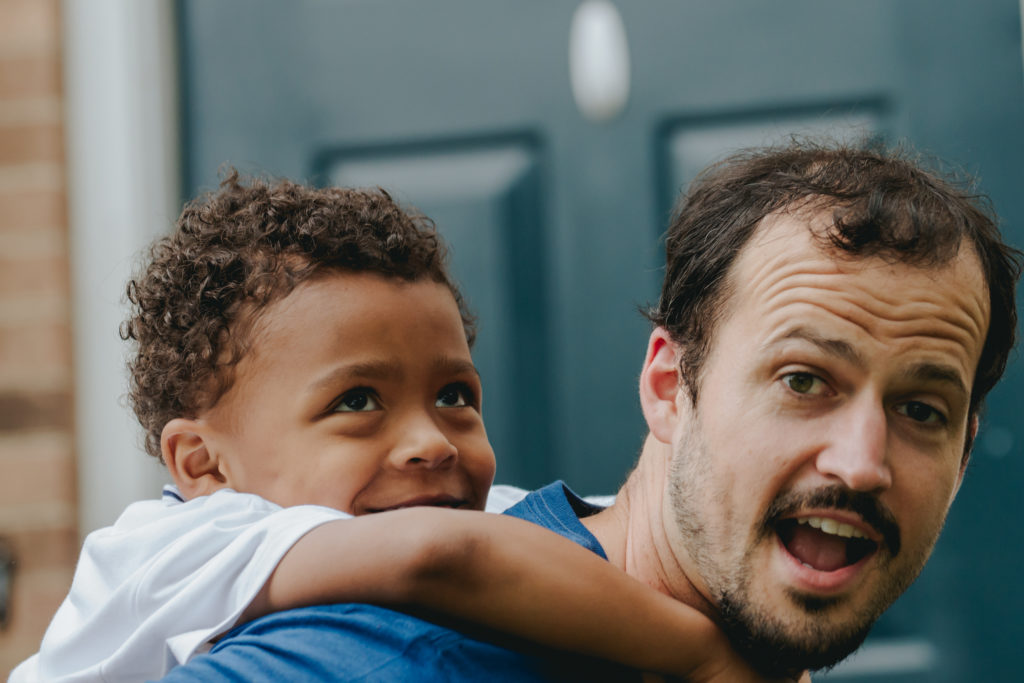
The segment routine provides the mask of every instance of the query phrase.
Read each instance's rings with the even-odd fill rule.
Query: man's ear
[[[681,383],[678,347],[671,339],[667,330],[659,326],[652,331],[640,378],[640,396],[643,413],[651,434],[662,443],[672,443],[678,415],[678,407],[677,400],[679,392],[683,390]]]
[[[161,438],[162,455],[175,484],[186,499],[209,494],[228,485],[223,466],[215,450],[211,448],[206,426],[196,420],[183,418],[175,418],[168,422],[162,431]]]

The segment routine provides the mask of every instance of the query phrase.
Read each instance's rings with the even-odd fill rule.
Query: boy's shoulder
[[[78,675],[88,678],[101,670],[112,679],[139,680],[159,678],[173,666],[186,661],[210,639],[230,627],[254,597],[282,557],[300,536],[319,524],[349,517],[345,513],[317,506],[280,507],[261,498],[227,489],[186,501],[171,488],[162,498],[131,503],[112,526],[94,531],[86,538],[68,597],[59,608],[41,644],[38,665],[44,679]]]

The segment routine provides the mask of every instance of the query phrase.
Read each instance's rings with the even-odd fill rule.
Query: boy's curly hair
[[[135,342],[136,353],[129,361],[131,405],[146,432],[145,450],[161,460],[160,440],[164,425],[176,417],[193,417],[214,405],[233,383],[233,368],[245,354],[253,325],[267,305],[288,295],[298,285],[331,271],[368,271],[408,281],[427,279],[446,285],[456,300],[470,346],[475,338],[474,321],[446,267],[446,248],[429,217],[400,208],[383,189],[312,188],[284,180],[243,179],[233,169],[215,192],[187,203],[172,234],[158,241],[150,248],[148,267],[128,284],[127,295],[133,310],[121,327],[121,338]]]

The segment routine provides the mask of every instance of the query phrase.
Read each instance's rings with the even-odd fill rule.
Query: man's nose
[[[389,459],[393,467],[400,469],[413,467],[417,468],[434,469],[449,466],[455,462],[458,456],[458,450],[445,434],[429,416],[422,416],[408,420],[400,427],[400,434],[398,442],[389,454]]]
[[[888,423],[884,405],[869,401],[847,405],[843,413],[838,416],[827,446],[818,455],[816,464],[818,471],[827,476],[837,478],[851,490],[869,492],[887,489],[892,485],[892,476],[888,459]]]

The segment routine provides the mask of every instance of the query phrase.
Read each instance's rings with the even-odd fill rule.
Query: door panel
[[[666,212],[670,211],[680,195],[703,169],[739,148],[783,144],[794,135],[854,142],[886,137],[882,104],[865,103],[857,106],[840,105],[801,109],[794,111],[776,111],[680,120],[664,125],[659,138],[664,169],[658,176],[665,181],[660,204]]]

